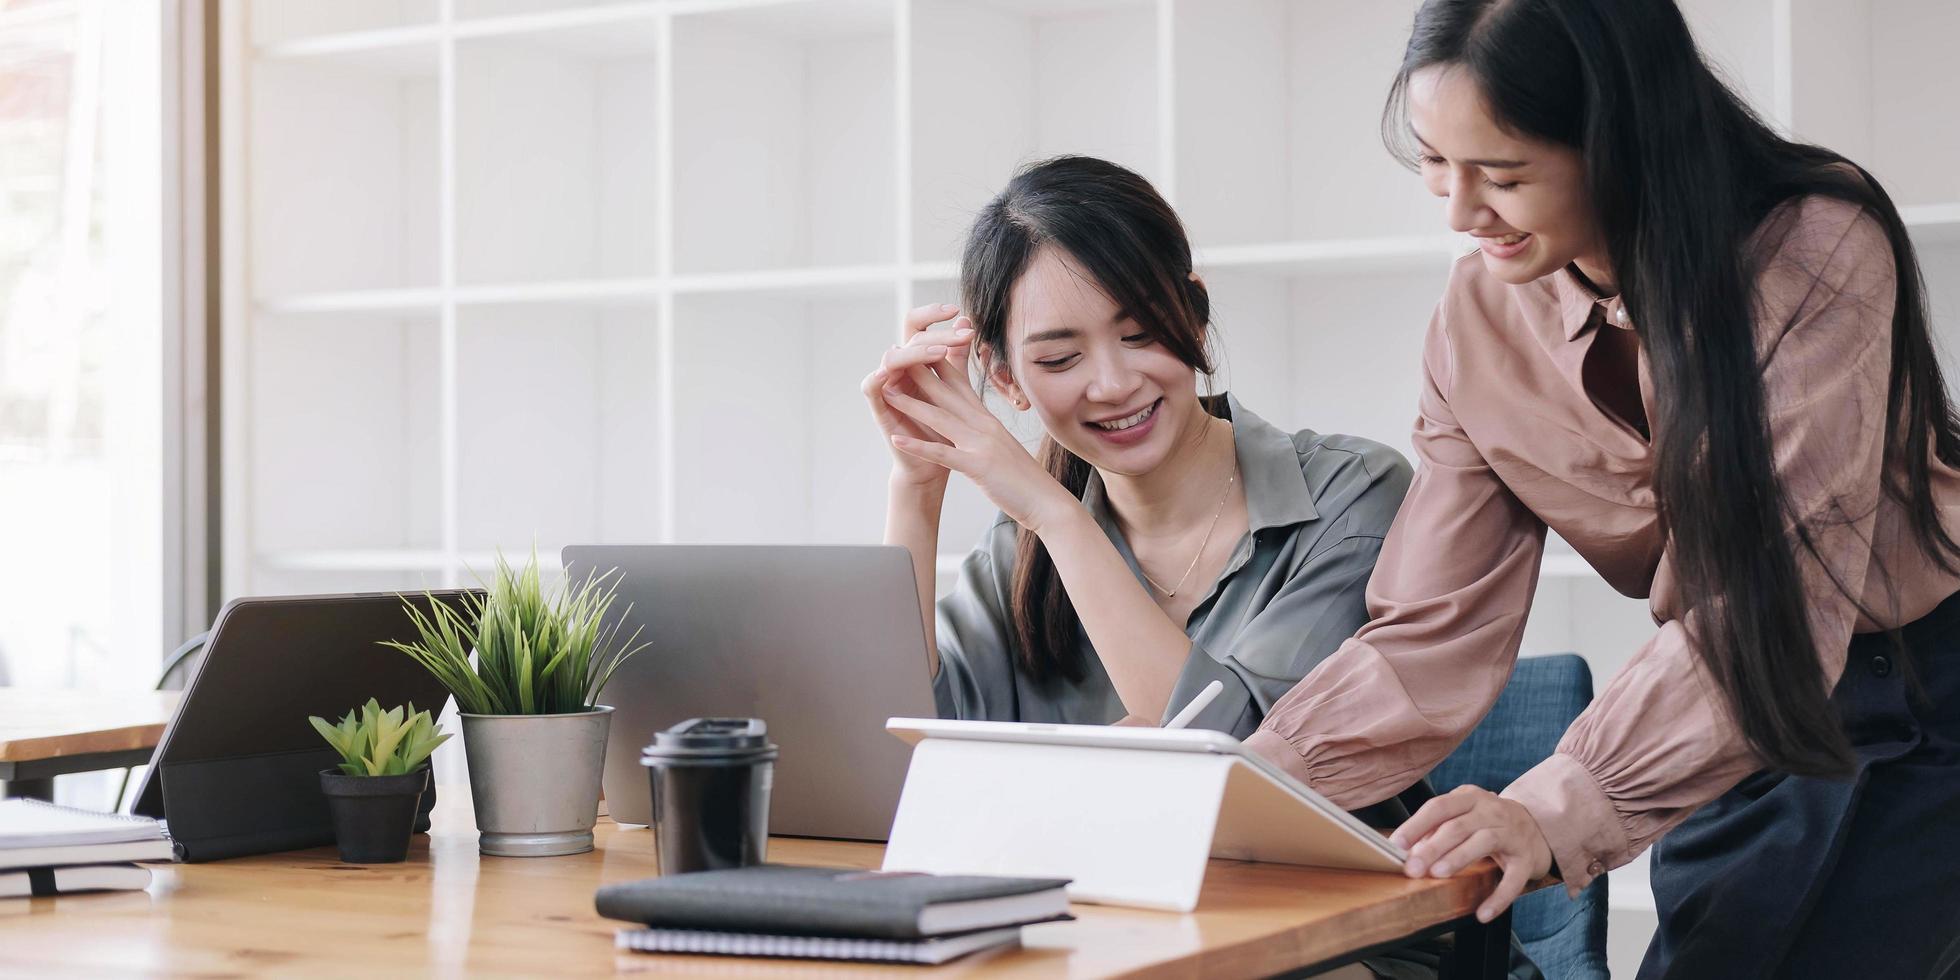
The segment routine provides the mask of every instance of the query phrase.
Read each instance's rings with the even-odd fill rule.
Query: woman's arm
[[[1393,796],[1421,778],[1487,714],[1510,674],[1523,633],[1542,557],[1545,526],[1505,485],[1458,422],[1449,402],[1453,365],[1448,329],[1454,283],[1429,327],[1423,354],[1424,381],[1413,440],[1419,463],[1407,497],[1388,534],[1366,589],[1366,607],[1372,619],[1279,701],[1245,743],[1344,808],[1354,810]]]
[[[937,543],[945,490],[943,479],[936,487],[922,487],[894,473],[890,482],[884,544],[906,547],[911,557],[924,629],[929,676],[936,677],[941,669],[936,635],[935,596]]]
[[[934,610],[938,532],[949,470],[913,455],[895,451],[889,486],[885,543],[906,547],[911,556],[924,626],[929,675],[936,677],[939,669]],[[943,362],[951,370],[963,372],[973,333],[970,323],[951,304],[932,304],[908,311],[900,330],[901,343],[891,348],[860,386],[875,421],[886,438],[907,437],[924,442],[937,442],[941,437],[889,408],[881,394],[885,386],[909,369]]]
[[[1189,637],[1152,601],[1104,531],[1071,493],[1046,472],[990,412],[971,388],[957,382],[945,368],[919,366],[904,373],[910,392],[893,382],[883,392],[890,409],[945,439],[937,443],[898,434],[891,443],[901,452],[966,475],[1010,518],[1040,537],[1128,715],[1161,720],[1177,678],[1191,649]]]

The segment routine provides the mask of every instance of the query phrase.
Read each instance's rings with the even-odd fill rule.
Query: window
[[[178,5],[84,0],[0,0],[0,661],[0,683],[38,687],[149,687],[164,648],[182,629],[181,616],[167,616],[183,575],[164,572],[178,554],[165,531],[182,523],[166,515],[165,500],[180,508],[180,494],[166,493],[166,451],[175,444],[182,408],[166,408],[165,398],[180,399],[175,317],[166,310],[168,206],[175,200],[176,177],[166,178],[166,26]]]

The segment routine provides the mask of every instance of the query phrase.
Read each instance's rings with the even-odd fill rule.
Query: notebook
[[[0,849],[118,843],[162,839],[164,835],[155,819],[78,809],[30,799],[0,799]]]
[[[158,822],[150,818],[96,812],[60,806],[37,800],[0,800],[0,869],[9,869],[138,861],[167,861],[173,858],[173,849]]]
[[[153,875],[149,869],[134,864],[107,864],[0,871],[0,898],[30,896],[38,897],[75,892],[141,890],[147,887]]]
[[[764,865],[745,868],[682,874],[605,886],[594,897],[598,914],[662,929],[895,940],[907,940],[1067,918],[1066,879],[928,875],[844,869]]]
[[[908,941],[647,928],[619,930],[615,947],[645,952],[698,954],[939,964],[979,950],[1018,945],[1020,928],[1016,926],[948,936]]]

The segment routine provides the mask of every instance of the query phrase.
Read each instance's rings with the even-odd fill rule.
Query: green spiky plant
[[[411,656],[449,689],[464,713],[491,715],[540,715],[591,711],[598,695],[619,665],[647,645],[637,644],[638,629],[622,643],[618,635],[624,617],[607,627],[604,621],[615,597],[617,582],[608,583],[614,572],[590,576],[581,584],[563,583],[548,591],[542,585],[535,552],[520,572],[498,554],[494,577],[483,593],[465,593],[457,607],[430,598],[427,614],[403,598],[418,635],[413,642],[385,641],[385,645]]]
[[[407,774],[425,762],[433,751],[450,736],[441,732],[426,710],[417,711],[412,703],[383,711],[372,697],[359,711],[359,718],[352,710],[335,725],[318,716],[309,717],[311,724],[341,756],[340,770],[348,776],[384,776]]]

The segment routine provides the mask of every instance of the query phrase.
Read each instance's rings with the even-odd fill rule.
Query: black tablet
[[[134,812],[164,820],[180,861],[202,861],[332,844],[333,826],[317,773],[338,764],[339,756],[308,723],[309,715],[337,719],[374,697],[386,708],[409,702],[438,715],[449,699],[444,687],[408,655],[381,645],[384,640],[409,640],[417,635],[402,596],[393,592],[237,599],[226,605],[213,626],[205,654],[159,743],[138,794]],[[434,600],[457,608],[469,591],[446,590],[405,597],[426,615]]]

